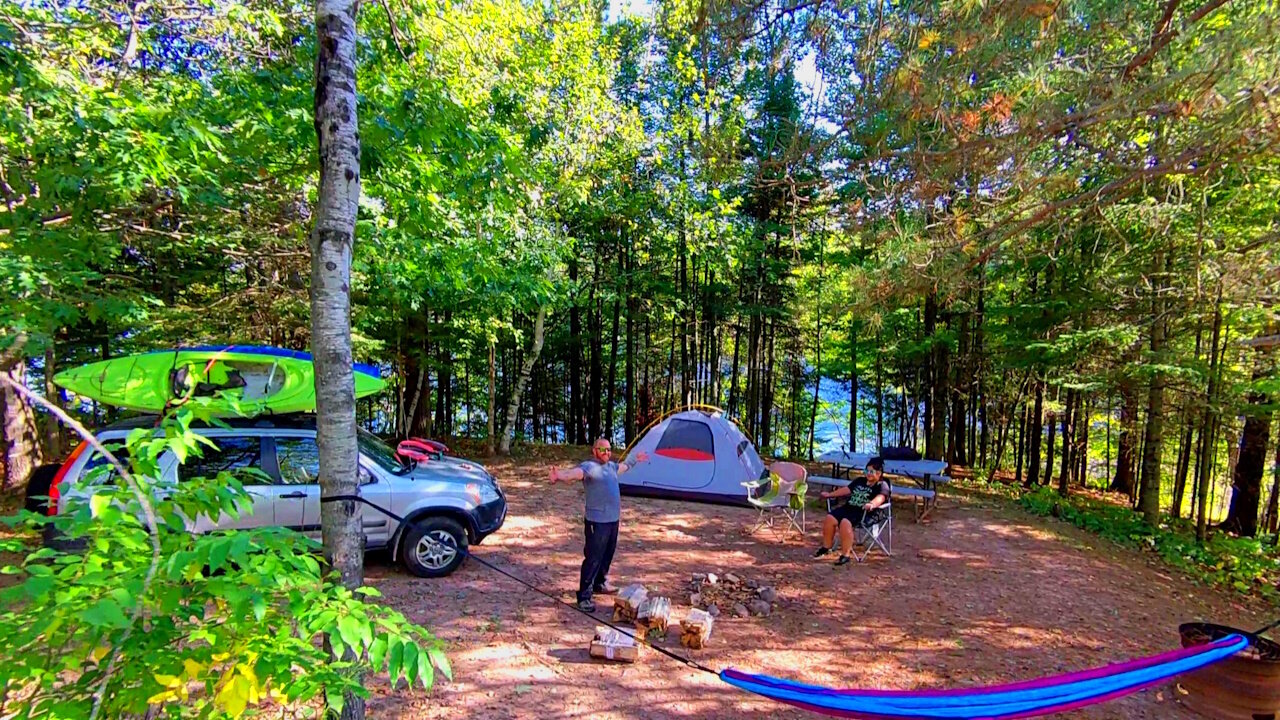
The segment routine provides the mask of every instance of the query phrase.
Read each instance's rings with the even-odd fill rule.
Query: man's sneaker
[[[815,551],[812,556],[814,558],[820,558],[830,554],[831,550],[826,547],[821,547]]]
[[[588,599],[578,601],[577,608],[587,613],[594,613],[596,610],[596,606],[592,600]]]
[[[847,555],[841,555],[837,561],[835,562],[835,566],[840,566],[848,564],[852,561],[851,557]]]
[[[618,588],[607,582],[602,585],[593,588],[593,592],[597,594],[608,595],[613,595],[618,593]]]

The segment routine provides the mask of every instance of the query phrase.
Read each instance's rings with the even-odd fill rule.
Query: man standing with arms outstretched
[[[616,549],[620,516],[620,491],[618,477],[633,467],[625,463],[620,464],[611,460],[611,445],[609,439],[601,438],[594,443],[592,450],[593,458],[573,468],[564,470],[553,468],[550,472],[550,482],[582,480],[585,492],[584,528],[585,532],[584,556],[577,595],[578,607],[586,612],[595,612],[595,605],[591,598],[594,593],[613,594],[617,590],[607,582],[607,575]],[[641,452],[636,454],[636,463],[647,462],[648,454]]]

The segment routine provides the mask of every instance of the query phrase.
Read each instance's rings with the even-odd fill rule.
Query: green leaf
[[[450,663],[444,652],[438,649],[432,648],[426,651],[431,662],[448,680],[452,681],[453,677]]]
[[[209,564],[210,570],[215,572],[223,567],[231,548],[231,543],[230,538],[222,537],[217,540],[210,549],[208,565]]]
[[[110,504],[111,498],[107,493],[96,493],[90,497],[89,502],[92,517],[100,517]]]
[[[413,642],[406,642],[403,651],[403,669],[406,680],[412,685],[418,679],[419,649]]]
[[[339,618],[338,623],[338,630],[345,643],[349,646],[358,654],[362,653],[365,648],[364,638],[369,632],[367,624],[352,615],[346,615]]]
[[[388,644],[387,636],[380,635],[372,642],[369,652],[369,662],[371,667],[377,672],[381,671],[387,658]]]
[[[87,624],[97,627],[123,628],[127,625],[128,621],[121,607],[113,598],[103,598],[82,613],[81,618]]]
[[[390,681],[394,686],[400,676],[403,668],[404,644],[400,639],[392,639],[388,654],[388,663],[387,670]]]

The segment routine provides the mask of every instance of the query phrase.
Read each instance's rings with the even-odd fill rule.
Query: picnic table
[[[894,498],[911,497],[915,506],[915,517],[917,521],[925,518],[935,505],[936,501],[936,490],[907,486],[899,486],[891,484],[891,502]],[[845,478],[837,478],[821,476],[810,476],[806,482],[819,486],[828,487],[835,489],[848,486],[849,480]],[[828,498],[827,502],[828,512],[832,507],[832,501]]]
[[[918,488],[894,486],[893,493],[923,500],[923,508],[917,508],[917,520],[925,519],[936,506],[938,484],[951,482],[952,478],[944,474],[948,465],[945,461],[921,460],[884,460],[884,472],[886,476],[908,478],[917,484]],[[851,453],[843,451],[830,451],[818,457],[818,461],[832,465],[833,478],[811,477],[809,481],[821,485],[843,486],[848,483],[853,472],[864,473],[867,462],[874,456],[866,453]]]

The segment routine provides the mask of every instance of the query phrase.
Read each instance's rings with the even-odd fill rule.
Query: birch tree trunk
[[[509,454],[511,445],[514,435],[521,397],[524,389],[528,383],[534,366],[540,354],[543,345],[545,321],[547,311],[544,306],[539,312],[535,322],[533,347],[524,360],[519,378],[513,390],[507,411],[506,421],[500,446],[500,452],[504,455]]]
[[[314,360],[320,485],[322,497],[358,493],[358,457],[350,321],[350,269],[360,189],[360,149],[357,124],[356,65],[356,15],[359,3],[354,0],[316,0],[317,56],[315,68],[314,121],[318,144],[320,174],[315,221],[310,238],[311,266],[310,300],[312,348]],[[325,560],[338,571],[344,586],[353,590],[363,584],[363,536],[359,509],[353,501],[321,504],[321,529]],[[341,719],[364,719],[364,700],[350,692],[344,699]]]

